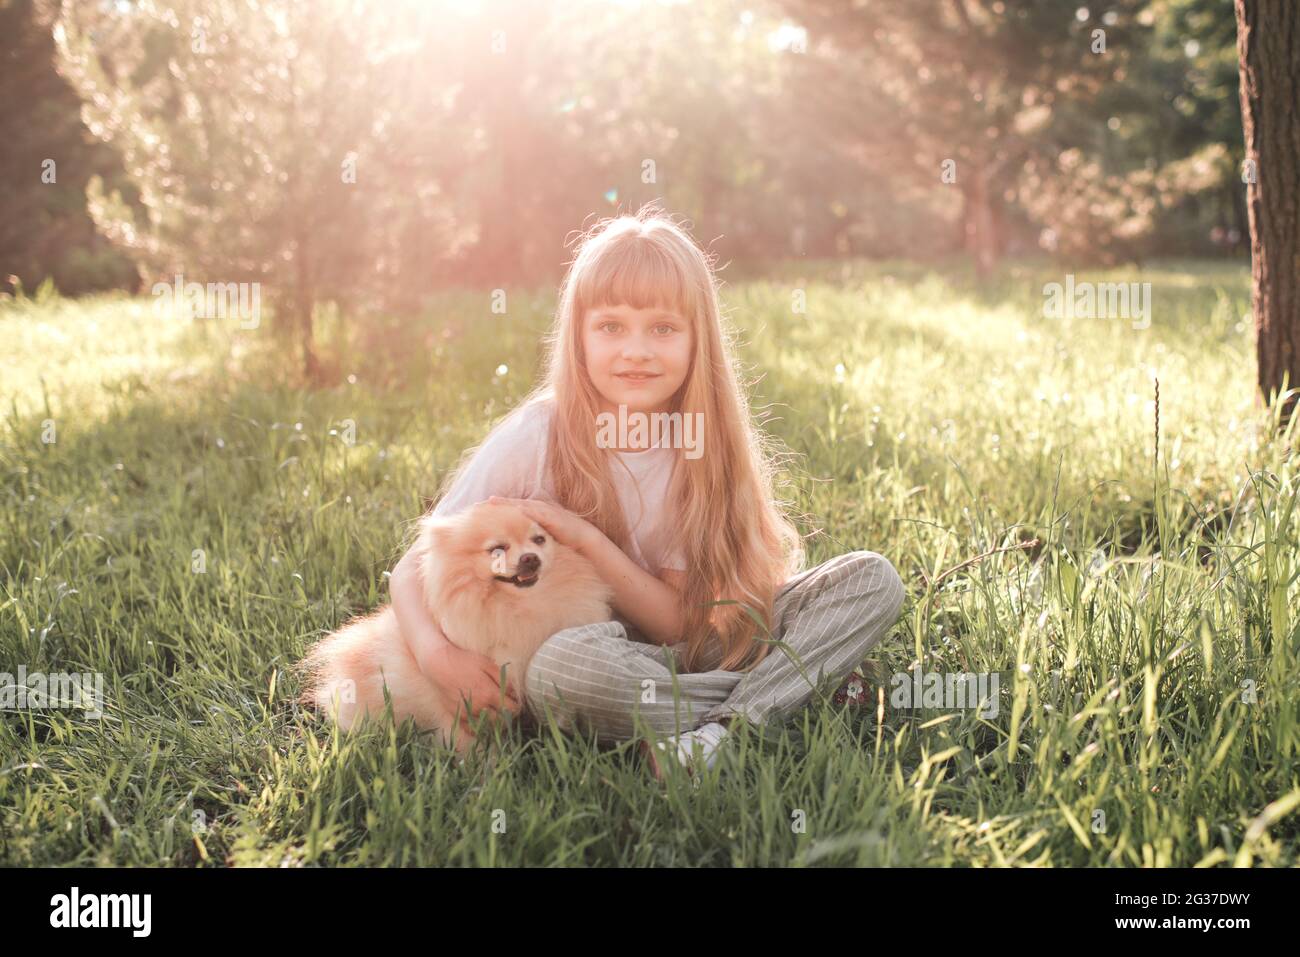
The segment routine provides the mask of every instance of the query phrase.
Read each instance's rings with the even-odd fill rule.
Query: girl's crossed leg
[[[905,596],[902,581],[890,562],[878,553],[855,550],[792,577],[774,596],[773,637],[791,646],[804,670],[778,645],[749,673],[720,670],[721,646],[709,645],[700,672],[680,673],[674,648],[629,639],[627,628],[617,620],[561,630],[543,643],[528,666],[524,688],[529,710],[540,720],[549,711],[563,730],[591,729],[603,744],[634,739],[636,713],[658,734],[676,734],[736,715],[760,726],[770,720],[783,721],[804,706],[814,694],[814,684],[824,679],[841,680],[860,663],[897,620]]]

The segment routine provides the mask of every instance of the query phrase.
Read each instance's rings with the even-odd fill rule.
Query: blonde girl
[[[637,718],[667,741],[641,742],[657,777],[664,757],[708,765],[735,716],[759,724],[789,717],[813,697],[813,681],[846,677],[896,621],[905,595],[901,579],[887,559],[872,551],[852,551],[805,571],[799,536],[774,499],[770,455],[751,418],[719,307],[718,284],[708,257],[684,230],[652,204],[634,214],[603,220],[584,234],[562,286],[542,380],[449,477],[434,513],[447,515],[487,498],[514,500],[558,540],[583,552],[614,590],[616,620],[558,632],[542,645],[524,675],[509,676],[504,699],[491,660],[462,650],[434,623],[422,604],[411,551],[393,569],[389,589],[402,633],[428,680],[466,699],[468,716],[505,710],[553,716],[564,730],[591,729],[602,742],[638,738]],[[609,427],[615,422],[674,422],[699,423],[704,428],[685,449],[685,428],[658,433]],[[796,656],[759,639],[769,637],[785,642]]]

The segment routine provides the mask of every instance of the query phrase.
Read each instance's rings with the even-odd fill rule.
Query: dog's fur
[[[550,636],[568,627],[610,620],[612,593],[590,562],[573,549],[560,543],[514,504],[481,502],[453,516],[422,518],[417,545],[418,565],[427,607],[449,640],[509,667],[506,674],[521,697],[527,665],[539,646]],[[368,713],[375,717],[385,711],[384,689],[386,684],[396,723],[412,716],[419,728],[434,731],[466,755],[475,741],[456,721],[460,698],[446,695],[423,675],[400,632],[394,611],[388,605],[374,614],[354,620],[316,644],[301,664],[308,683],[301,699],[331,717],[346,730]],[[530,553],[540,562],[529,584]],[[492,555],[495,546],[507,546],[504,555]],[[522,558],[525,586],[519,585]]]

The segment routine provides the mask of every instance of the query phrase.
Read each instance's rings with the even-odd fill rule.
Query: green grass
[[[498,765],[460,764],[407,728],[377,727],[349,739],[295,708],[292,666],[312,639],[387,598],[384,577],[446,468],[529,388],[553,301],[551,291],[511,293],[509,315],[492,315],[488,295],[452,294],[430,304],[423,320],[323,318],[324,351],[337,357],[337,385],[312,391],[295,388],[268,327],[158,321],[145,300],[51,300],[4,305],[0,444],[0,671],[93,671],[105,675],[105,718],[55,708],[0,712],[0,864],[1071,865],[1297,864],[1299,788],[1296,470],[1254,400],[1248,272],[1237,266],[1185,262],[1149,268],[1155,315],[1146,331],[1121,320],[1045,320],[1041,286],[1064,272],[1011,266],[989,285],[908,265],[800,264],[724,289],[766,427],[790,449],[783,491],[803,513],[811,563],[860,547],[890,556],[909,587],[903,617],[866,665],[886,707],[837,706],[822,692],[802,714],[768,734],[741,733],[697,791],[680,779],[656,785],[631,744],[602,749],[586,738],[507,731]],[[919,661],[926,672],[999,672],[999,714],[891,707],[888,678]],[[1160,376],[1160,463],[1154,463],[1153,369]],[[793,288],[806,289],[808,313],[791,314]],[[341,441],[347,419],[355,423],[356,445]]]

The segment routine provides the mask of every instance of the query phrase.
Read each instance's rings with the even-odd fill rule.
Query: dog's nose
[[[535,572],[540,568],[541,562],[538,556],[534,553],[526,553],[520,557],[518,562],[517,573],[531,574]]]

